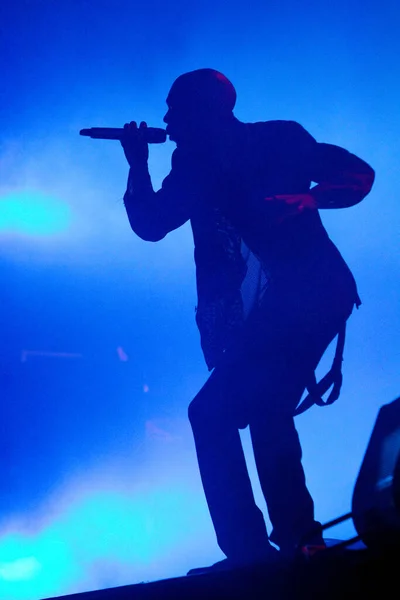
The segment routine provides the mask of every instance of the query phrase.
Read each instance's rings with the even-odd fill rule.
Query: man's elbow
[[[139,223],[131,218],[129,218],[129,223],[131,228],[134,233],[144,241],[151,242],[157,242],[163,239],[166,235],[166,233],[148,225],[144,226],[145,225]]]
[[[153,232],[150,233],[146,232],[145,234],[137,234],[143,241],[150,242],[157,242],[161,240],[165,237],[166,234],[162,233],[163,234],[157,233],[157,234]]]
[[[368,163],[341,147],[329,144],[318,143],[315,163],[316,177],[315,181],[319,184],[314,193],[319,196],[319,207],[348,207],[359,203],[369,194],[373,186],[375,178],[375,171]]]
[[[342,187],[347,188],[348,195],[353,197],[353,203],[356,204],[363,200],[370,192],[373,186],[375,178],[375,172],[368,164],[363,161],[361,168],[355,169],[351,172],[346,173],[347,183]]]
[[[375,172],[366,162],[364,169],[359,172],[354,173],[353,176],[357,183],[359,190],[364,198],[371,190],[373,186],[375,179]]]

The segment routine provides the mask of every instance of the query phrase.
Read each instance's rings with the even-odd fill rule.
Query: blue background
[[[226,3],[218,0],[195,3],[115,0],[5,0],[1,9],[2,102],[0,159],[1,329],[1,361],[0,598],[25,600],[181,575],[189,569],[221,559],[202,493],[186,409],[207,376],[194,319],[196,299],[191,231],[187,225],[156,244],[142,242],[130,231],[122,201],[128,169],[119,143],[78,137],[81,127],[120,126],[134,118],[161,127],[166,95],[173,80],[183,72],[204,66],[219,69],[233,81],[238,93],[236,116],[245,121],[284,119],[296,120],[320,141],[342,145],[370,163],[377,172],[373,192],[356,208],[322,213],[325,226],[355,274],[364,305],[351,318],[345,355],[343,392],[337,404],[328,409],[314,409],[297,419],[308,482],[316,503],[316,516],[324,522],[349,510],[353,487],[379,407],[400,395],[399,353],[399,149],[399,9],[396,0],[377,3],[353,0]],[[150,167],[156,189],[168,172],[173,143],[151,148]],[[258,502],[264,511],[246,430],[242,435]],[[350,523],[332,532],[331,537],[348,537],[354,532]],[[319,369],[325,371],[332,358],[332,348]]]

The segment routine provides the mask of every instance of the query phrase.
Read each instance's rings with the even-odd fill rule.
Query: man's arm
[[[284,140],[285,155],[295,170],[300,165],[300,172],[305,173],[308,180],[318,184],[307,193],[282,195],[276,195],[275,198],[282,200],[287,204],[291,204],[293,212],[300,212],[307,209],[344,208],[358,204],[370,191],[374,181],[375,174],[373,169],[364,161],[341,147],[329,144],[319,143],[299,124],[295,122],[281,122],[283,126],[279,138]]]
[[[147,164],[139,164],[130,168],[127,189],[124,196],[124,202],[129,222],[132,229],[138,236],[147,241],[158,241],[162,239],[171,231],[178,228],[189,220],[194,202],[193,191],[186,183],[184,174],[180,177],[179,169],[176,168],[176,160],[173,154],[171,171],[163,181],[161,189],[155,192],[153,188]]]
[[[375,176],[374,170],[363,160],[339,146],[317,142],[311,160],[311,180],[318,184],[311,189],[311,194],[316,202],[317,208],[345,208],[359,203],[371,190]]]
[[[168,233],[184,224],[190,217],[196,199],[185,168],[175,150],[172,159],[172,167],[168,176],[164,179],[161,189],[155,192],[153,188],[148,168],[148,146],[137,134],[136,123],[125,126],[128,135],[122,142],[126,157],[130,165],[127,189],[124,196],[124,202],[129,222],[133,231],[140,237],[147,241],[159,241]]]

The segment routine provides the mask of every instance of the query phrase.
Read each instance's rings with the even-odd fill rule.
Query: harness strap
[[[311,379],[307,387],[308,395],[300,403],[294,412],[294,416],[298,416],[315,404],[319,406],[327,406],[335,402],[339,397],[343,379],[342,372],[343,353],[344,349],[346,329],[346,323],[345,321],[338,333],[336,350],[332,366],[329,372],[317,383],[315,372],[312,374]],[[323,395],[328,391],[331,386],[333,387],[327,399],[323,400]]]

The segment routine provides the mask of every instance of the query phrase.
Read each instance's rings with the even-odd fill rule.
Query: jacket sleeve
[[[341,147],[332,144],[318,143],[298,122],[280,122],[279,133],[279,139],[281,146],[284,150],[285,164],[289,166],[289,172],[298,172],[300,177],[306,175],[307,180],[317,184],[310,192],[319,208],[345,208],[359,203],[371,190],[375,175],[374,171],[365,161]]]
[[[129,222],[132,229],[142,240],[155,242],[162,239],[171,231],[178,228],[189,220],[194,206],[197,200],[194,189],[184,163],[181,159],[176,149],[173,154],[171,171],[164,180],[160,189],[154,192],[149,172],[146,167],[136,170],[131,167],[129,175],[127,189],[124,196],[124,202]]]
[[[343,208],[352,206],[360,202],[371,190],[375,176],[374,170],[363,160],[339,146],[322,143],[316,143],[313,150],[310,163],[310,179],[317,184],[310,192],[316,201],[318,208]]]

